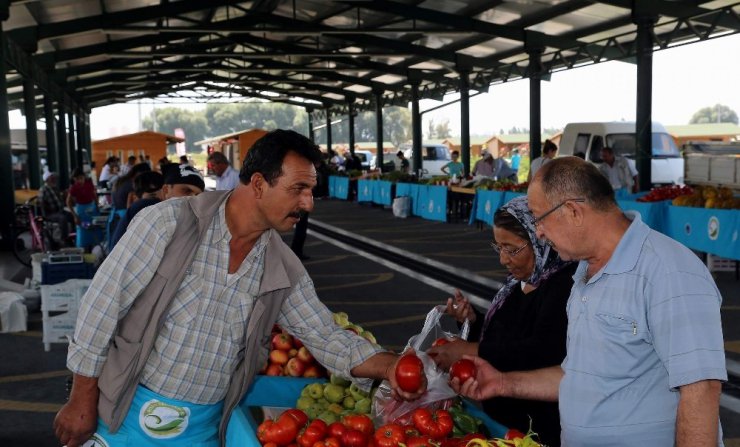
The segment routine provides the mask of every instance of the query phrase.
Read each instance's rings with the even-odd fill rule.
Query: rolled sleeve
[[[166,221],[175,221],[171,208],[166,208],[170,213],[163,213],[156,205],[141,211],[132,222],[124,236],[99,268],[80,303],[74,336],[70,341],[67,358],[67,367],[74,373],[89,377],[98,377],[106,360],[109,346],[119,321],[126,313],[136,298],[153,277],[174,228],[167,232],[159,226]]]
[[[383,350],[375,346],[364,338],[340,327],[334,321],[332,312],[321,302],[316,294],[313,283],[306,272],[283,304],[278,322],[284,329],[302,341],[308,348],[317,361],[331,372],[346,378],[352,378],[351,370]],[[373,380],[357,378],[356,382],[360,387],[368,388]]]

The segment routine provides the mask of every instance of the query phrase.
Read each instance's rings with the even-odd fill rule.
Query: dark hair
[[[600,149],[603,151],[609,152],[608,153],[613,155],[614,154],[614,150],[610,147],[608,146],[604,146]]]
[[[208,156],[207,161],[214,163],[223,164],[229,164],[229,161],[225,155],[221,152],[213,152]]]
[[[315,165],[321,161],[322,154],[318,146],[304,136],[292,130],[277,129],[268,133],[255,142],[246,155],[239,177],[241,182],[245,184],[249,183],[253,174],[260,173],[270,185],[274,185],[275,180],[282,175],[282,164],[287,153],[291,151],[308,160]]]
[[[142,172],[142,173],[134,178],[134,192],[137,197],[141,198],[146,193],[152,193],[161,190],[164,184],[164,179],[163,175],[155,171]]]
[[[142,173],[151,171],[151,167],[147,163],[143,162],[134,165],[126,174],[118,178],[114,186],[114,189],[118,189],[119,185],[122,185],[126,182],[130,181],[140,174]]]
[[[494,226],[511,232],[528,242],[531,242],[531,238],[527,231],[517,219],[504,208],[500,208],[494,213],[493,222]]]
[[[593,164],[574,156],[569,156],[555,159],[541,167],[535,177],[541,184],[546,200],[553,205],[568,199],[583,198],[596,210],[605,211],[617,205],[613,189],[607,178]]]
[[[543,153],[547,153],[555,151],[557,151],[557,147],[551,140],[547,139],[546,139],[544,143],[542,151]]]
[[[86,175],[83,169],[78,167],[73,170],[71,176],[73,179],[77,177],[83,176],[87,176]]]
[[[451,152],[451,155],[458,155],[458,157],[460,153],[458,152],[460,151],[455,150]]]

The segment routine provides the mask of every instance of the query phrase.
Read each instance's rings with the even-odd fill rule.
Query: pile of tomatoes
[[[470,434],[460,438],[451,438],[454,426],[452,416],[447,410],[439,409],[432,411],[425,408],[419,408],[412,412],[409,425],[390,423],[375,429],[371,418],[366,415],[346,415],[340,421],[329,424],[320,419],[309,420],[305,413],[297,409],[286,410],[275,420],[267,419],[257,427],[257,438],[264,447],[395,447],[402,444],[408,447],[463,447],[472,439],[486,440],[482,434]]]
[[[645,195],[636,200],[640,202],[654,202],[666,200],[672,200],[677,197],[685,195],[692,195],[694,191],[690,186],[669,185],[667,186],[657,187],[653,189]]]

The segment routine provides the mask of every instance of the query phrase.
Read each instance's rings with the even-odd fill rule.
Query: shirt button
[[[587,297],[585,296],[584,296],[581,298],[582,302],[586,302],[587,301]]]

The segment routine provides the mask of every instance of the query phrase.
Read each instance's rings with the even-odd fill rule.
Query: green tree
[[[442,139],[451,137],[451,131],[449,127],[449,120],[445,120],[445,121],[435,126],[435,134],[437,139]]]
[[[726,123],[731,123],[738,124],[738,114],[727,106],[719,104],[709,107],[705,107],[695,112],[688,124]]]
[[[167,134],[174,135],[177,128],[182,128],[185,134],[186,142],[186,150],[189,152],[200,152],[201,148],[192,144],[208,136],[208,126],[202,111],[195,111],[174,107],[168,107],[166,108],[154,109],[148,116],[144,118],[142,124],[144,128]],[[174,154],[174,146],[170,146],[168,150]]]

